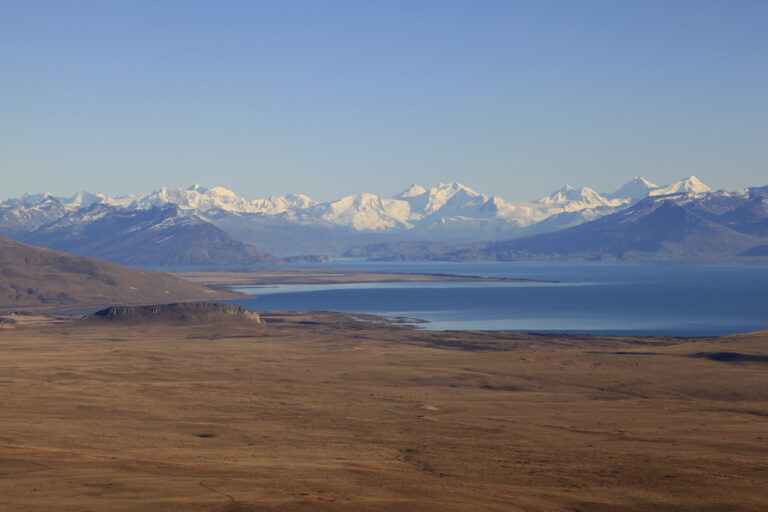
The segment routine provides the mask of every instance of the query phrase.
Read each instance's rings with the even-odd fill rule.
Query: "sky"
[[[734,189],[768,184],[768,30],[768,2],[761,0],[529,0],[307,0],[93,0],[0,0],[0,199],[43,190],[66,196],[82,189],[114,195],[145,192],[162,187],[225,186],[250,199],[300,192],[322,201],[364,191],[393,196],[413,182],[428,186],[456,180],[484,193],[515,200],[535,199],[567,183],[607,191],[639,174],[661,185],[694,174],[714,188]]]

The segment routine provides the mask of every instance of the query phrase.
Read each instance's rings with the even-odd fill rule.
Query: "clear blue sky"
[[[479,190],[514,200],[533,199],[567,182],[611,190],[636,174],[663,183],[694,173],[710,185],[730,189],[768,183],[768,0],[605,0],[501,0],[310,0],[306,1],[160,0],[0,0],[0,197],[45,190],[64,195],[83,189],[116,194],[190,185],[225,186],[251,198],[299,191],[322,200],[363,191],[392,195],[413,181],[427,186],[442,181],[460,181]]]

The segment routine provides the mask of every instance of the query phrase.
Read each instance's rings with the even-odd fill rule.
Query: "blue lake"
[[[644,335],[711,336],[768,329],[768,265],[727,265],[503,262],[477,263],[384,263],[355,260],[340,260],[324,267],[400,272],[444,273],[560,281],[557,283],[405,283],[326,285],[292,285],[239,289],[258,297],[234,302],[254,310],[325,310],[411,317],[429,320],[421,327],[439,330],[510,330]]]

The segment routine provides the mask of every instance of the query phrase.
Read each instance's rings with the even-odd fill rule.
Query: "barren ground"
[[[30,318],[0,332],[0,511],[442,511],[766,511],[768,502],[768,333],[699,340],[481,333],[424,332],[363,317],[326,313],[265,314],[266,330],[233,324],[189,325],[129,324]]]

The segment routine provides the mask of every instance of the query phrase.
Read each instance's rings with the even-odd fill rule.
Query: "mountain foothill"
[[[167,274],[136,269],[98,260],[70,255],[62,252],[36,247],[0,237],[0,303],[3,308],[36,308],[44,310],[93,306],[101,306],[105,304],[133,304],[164,303],[172,301],[226,300],[242,298],[240,294],[206,287]]]

